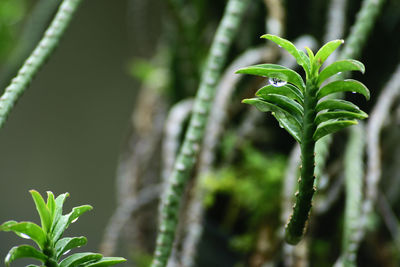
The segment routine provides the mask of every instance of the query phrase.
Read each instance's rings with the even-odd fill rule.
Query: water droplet
[[[281,128],[284,128],[282,124],[279,124],[280,129]]]
[[[281,44],[280,46],[279,44],[278,47],[282,48]]]
[[[31,239],[29,236],[23,233],[19,233],[19,236],[25,239]]]
[[[71,221],[71,223],[75,223],[78,219],[79,218],[75,218],[75,219]]]
[[[269,83],[275,87],[280,87],[286,85],[287,82],[276,78],[269,78]]]
[[[354,94],[357,93],[353,91],[352,93]]]
[[[63,255],[69,254],[68,253],[72,250],[68,250],[64,252]]]

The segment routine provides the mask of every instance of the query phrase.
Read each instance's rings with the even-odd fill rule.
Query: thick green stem
[[[299,190],[296,194],[296,201],[293,209],[293,213],[286,227],[285,239],[290,244],[295,245],[300,241],[305,229],[306,222],[307,222],[312,204],[312,198],[315,191],[314,186],[314,169],[315,163],[314,158],[315,142],[313,138],[313,135],[316,129],[316,125],[314,122],[316,115],[315,107],[318,101],[316,95],[318,88],[316,79],[308,79],[306,86],[304,108],[303,126],[302,133],[301,154],[302,163],[301,170],[301,177],[299,180]]]
[[[0,99],[0,129],[4,124],[8,115],[16,102],[25,90],[40,68],[53,51],[70,22],[72,17],[82,0],[64,0],[51,24],[44,34],[44,36],[19,71],[17,75],[12,81],[10,85],[6,88],[4,93]]]
[[[152,267],[165,267],[172,249],[178,222],[180,202],[186,182],[190,176],[191,171],[196,161],[201,141],[204,134],[209,112],[214,98],[216,85],[220,77],[222,69],[226,60],[226,56],[231,43],[240,25],[241,19],[249,0],[229,0],[222,20],[217,30],[211,49],[210,53],[195,100],[192,116],[184,140],[173,169],[168,181],[161,204],[160,215],[159,233],[157,237],[156,246]]]

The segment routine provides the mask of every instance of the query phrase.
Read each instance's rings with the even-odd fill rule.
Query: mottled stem
[[[201,141],[205,131],[205,127],[212,102],[214,98],[216,85],[220,77],[221,71],[226,60],[226,56],[231,43],[239,27],[242,16],[249,0],[229,0],[222,20],[217,30],[196,97],[194,105],[193,112],[184,140],[176,161],[166,189],[163,198],[161,206],[159,232],[157,238],[156,247],[152,267],[165,267],[172,249],[178,222],[179,209],[184,187],[189,177],[195,163]]]
[[[65,0],[61,5],[54,19],[36,48],[28,58],[18,72],[17,76],[12,81],[10,85],[6,88],[4,93],[0,99],[0,129],[4,124],[9,114],[16,102],[25,90],[35,75],[46,60],[54,50],[70,22],[73,15],[81,2],[81,0]]]
[[[314,121],[317,113],[315,109],[318,100],[316,96],[318,89],[316,78],[312,78],[307,81],[305,93],[304,106],[304,111],[302,133],[302,141],[300,145],[301,151],[301,158],[302,162],[301,171],[301,177],[299,181],[299,192],[296,193],[296,201],[293,209],[293,213],[286,228],[285,239],[289,244],[295,245],[300,241],[305,229],[306,222],[309,216],[311,205],[312,197],[315,191],[314,186],[314,164],[315,166],[314,156],[315,142],[313,138],[313,135],[316,129],[316,125]]]

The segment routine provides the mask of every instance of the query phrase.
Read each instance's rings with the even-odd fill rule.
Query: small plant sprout
[[[295,245],[301,240],[312,204],[312,197],[315,191],[314,184],[315,177],[314,173],[315,157],[314,153],[315,143],[324,136],[336,132],[345,127],[357,124],[357,119],[366,119],[368,115],[351,102],[334,98],[334,93],[343,92],[353,92],[360,93],[368,100],[370,96],[369,90],[360,82],[352,79],[342,80],[337,79],[321,87],[322,83],[332,76],[348,71],[359,71],[364,73],[365,69],[364,65],[359,61],[350,59],[339,60],[321,70],[322,63],[345,41],[341,40],[330,41],[326,44],[314,55],[310,49],[306,48],[308,54],[298,49],[289,41],[274,35],[266,34],[261,38],[269,39],[289,52],[296,60],[299,65],[304,69],[306,76],[305,83],[301,76],[294,71],[283,66],[272,64],[263,64],[251,66],[238,70],[237,73],[257,75],[269,78],[270,84],[256,91],[256,98],[246,99],[242,102],[256,106],[261,112],[271,112],[278,121],[281,127],[285,128],[300,145],[302,166],[299,186],[293,211],[285,230],[285,240],[290,244]]]
[[[62,194],[55,198],[53,192],[47,192],[48,197],[46,203],[40,194],[34,190],[30,191],[40,217],[41,227],[34,223],[30,222],[24,222],[8,221],[0,225],[0,231],[12,231],[22,238],[30,239],[36,243],[39,249],[29,245],[24,245],[13,247],[8,253],[5,259],[5,265],[8,267],[14,261],[21,258],[30,258],[35,259],[43,263],[42,267],[102,267],[111,266],[126,261],[124,258],[116,257],[104,257],[100,254],[96,253],[76,253],[61,259],[64,255],[68,254],[71,249],[83,246],[87,243],[86,237],[61,237],[70,224],[74,222],[84,213],[92,209],[90,205],[85,205],[73,208],[71,212],[62,216],[62,209],[64,201],[70,195],[67,193]],[[40,265],[29,265],[29,267],[34,267]]]

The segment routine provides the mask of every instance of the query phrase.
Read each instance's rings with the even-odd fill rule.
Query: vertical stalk
[[[302,162],[301,171],[301,177],[299,181],[299,190],[296,194],[296,201],[293,209],[293,213],[289,220],[289,222],[286,227],[285,238],[288,243],[294,245],[298,243],[301,240],[310,211],[312,205],[311,203],[313,195],[315,191],[314,186],[314,182],[315,178],[314,173],[315,162],[314,157],[315,142],[313,138],[313,135],[316,129],[316,125],[314,122],[316,114],[315,108],[318,101],[316,96],[318,89],[316,77],[307,80],[304,103],[304,111],[302,135],[302,143],[300,144],[301,150],[301,158]]]
[[[182,146],[176,160],[173,171],[168,180],[169,182],[165,190],[161,205],[160,214],[160,221],[154,257],[151,267],[165,267],[172,249],[178,222],[180,202],[184,187],[194,165],[199,151],[199,146],[205,131],[205,127],[212,102],[214,98],[216,85],[220,77],[222,69],[226,60],[227,52],[240,25],[241,19],[249,0],[229,0],[221,22],[217,30],[200,84],[196,97],[194,105],[193,112]]]
[[[3,94],[0,99],[0,129],[3,126],[9,113],[12,109],[16,102],[25,90],[42,65],[54,50],[70,22],[74,13],[81,2],[81,0],[64,0],[51,24],[44,34],[44,36],[32,53],[25,62],[18,72],[17,76],[12,81]]]

